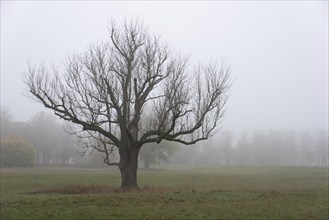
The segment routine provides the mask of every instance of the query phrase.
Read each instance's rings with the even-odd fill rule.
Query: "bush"
[[[31,167],[35,164],[36,160],[36,151],[32,145],[27,142],[22,138],[13,136],[9,137],[7,137],[1,140],[0,143],[1,155],[0,159],[0,163],[1,167]]]

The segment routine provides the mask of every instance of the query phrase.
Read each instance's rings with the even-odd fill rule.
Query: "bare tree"
[[[218,142],[218,144],[220,148],[220,158],[224,163],[226,166],[230,166],[232,162],[232,158],[234,153],[233,144],[233,135],[230,131],[226,130],[222,132],[222,135]]]
[[[142,163],[143,161],[144,167],[145,168],[149,168],[153,165],[159,163],[168,163],[171,156],[172,157],[175,153],[175,152],[179,150],[179,146],[178,145],[173,143],[173,142],[162,141],[160,144],[152,143],[144,145],[140,152],[139,158]]]
[[[103,152],[105,164],[118,166],[120,170],[122,179],[121,188],[137,188],[137,172],[139,151],[144,144],[154,142],[159,143],[164,140],[177,142],[188,145],[207,139],[214,131],[223,115],[223,108],[227,100],[227,91],[230,86],[230,70],[229,66],[213,62],[208,65],[199,65],[191,71],[188,67],[188,58],[178,55],[170,51],[165,43],[161,42],[160,37],[151,34],[146,30],[141,22],[135,21],[126,22],[121,26],[117,26],[114,21],[109,25],[110,40],[90,47],[85,53],[71,56],[65,63],[64,75],[59,74],[59,69],[53,68],[51,72],[42,64],[38,69],[30,66],[25,82],[32,97],[40,102],[47,108],[54,110],[55,114],[64,119],[80,126],[80,130],[76,132],[86,142],[86,147]],[[109,155],[117,150],[120,157],[119,162],[111,162]],[[147,118],[147,123],[142,121]]]
[[[32,116],[27,123],[26,134],[27,132],[27,140],[36,148],[37,152],[37,161],[38,165],[48,166],[52,164],[57,164],[61,163],[64,164],[69,161],[70,157],[71,159],[75,153],[73,145],[74,140],[72,136],[65,132],[63,125],[56,120],[58,118],[54,115],[46,112],[41,111]]]

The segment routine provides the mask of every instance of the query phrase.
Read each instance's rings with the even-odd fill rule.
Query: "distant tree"
[[[223,109],[227,100],[227,92],[230,86],[230,66],[213,62],[207,65],[200,64],[193,69],[188,69],[188,58],[173,54],[159,37],[149,33],[139,21],[125,22],[120,28],[113,21],[109,27],[110,41],[91,46],[87,52],[80,55],[74,55],[65,62],[65,75],[59,75],[60,70],[53,68],[53,78],[50,77],[51,73],[43,64],[37,69],[30,67],[25,79],[28,91],[33,97],[47,108],[52,109],[56,115],[63,119],[79,125],[79,130],[74,132],[86,142],[85,147],[95,149],[103,153],[105,164],[118,166],[121,174],[121,188],[137,188],[137,172],[139,151],[143,145],[154,142],[159,143],[164,140],[190,145],[202,140],[206,140],[214,131],[223,116]],[[116,149],[120,157],[120,162],[110,162],[110,156]],[[151,119],[146,123],[142,123],[146,117]]]
[[[1,106],[0,122],[1,127],[0,132],[0,138],[2,138],[6,136],[11,132],[12,128],[12,123],[13,123],[12,119],[12,115],[10,113],[8,108],[4,107]]]
[[[20,136],[25,137],[26,125],[24,122],[14,121],[12,114],[10,112],[9,108],[1,106],[0,123],[1,127],[0,132],[0,138],[6,137],[12,135]]]
[[[234,151],[233,146],[233,135],[229,130],[228,132],[227,130],[222,132],[218,143],[220,150],[220,158],[224,161],[225,165],[230,166],[232,161]]]
[[[311,130],[304,130],[300,132],[299,144],[301,160],[302,166],[311,166],[315,161],[315,137]]]
[[[287,154],[287,149],[284,149],[284,137],[282,131],[273,130],[269,130],[266,134],[265,139],[265,146],[267,150],[265,153],[266,153],[266,157],[267,163],[266,165],[270,165],[274,166],[284,164],[284,161]]]
[[[316,151],[317,162],[318,166],[329,166],[329,150],[328,131],[322,130],[318,130],[316,133],[315,151]]]
[[[89,168],[107,168],[108,166],[107,164],[103,162],[103,155],[102,153],[97,151],[94,151],[89,154],[90,155],[85,155],[82,157],[76,157],[74,160],[74,165],[78,167]],[[114,153],[111,157],[115,157]]]
[[[156,164],[163,162],[168,163],[171,156],[173,156],[175,152],[179,149],[177,145],[174,145],[173,143],[166,141],[162,141],[164,142],[158,143],[160,144],[154,143],[147,144],[141,149],[139,157],[140,161],[142,161],[144,165],[144,168],[148,168],[153,165]]]
[[[29,122],[29,138],[30,142],[34,145],[38,153],[38,162],[44,165],[49,165],[51,157],[57,145],[58,140],[55,135],[54,130],[54,122],[56,118],[48,113],[44,112],[38,112],[30,118]]]
[[[220,150],[218,144],[218,138],[213,137],[215,138],[202,142],[201,144],[197,144],[197,146],[194,146],[193,149],[192,153],[190,154],[193,158],[194,164],[199,165],[217,165],[221,162],[219,160]]]
[[[49,165],[50,163],[63,164],[67,163],[74,154],[73,143],[74,145],[72,136],[66,133],[63,127],[63,125],[58,122],[56,117],[52,114],[41,111],[37,113],[31,117],[27,124],[28,128],[28,138],[30,142],[34,145],[38,153],[38,162],[44,165]]]
[[[199,160],[200,156],[199,147],[197,144],[192,147],[186,146],[184,145],[180,146],[178,151],[169,159],[169,163],[178,164],[185,164],[192,165],[196,164],[196,157],[197,155]]]
[[[2,139],[1,139],[0,143],[1,155],[1,159],[0,161],[1,167],[31,167],[35,164],[36,158],[36,152],[33,146],[20,137],[10,136],[11,137],[6,137]]]
[[[236,164],[239,165],[252,165],[254,160],[254,155],[252,151],[252,147],[251,147],[249,138],[248,137],[248,133],[247,131],[243,131],[237,140],[236,147],[236,151],[235,149],[236,154],[235,159],[236,157]]]
[[[66,132],[60,124],[58,124],[57,128],[58,130],[56,134],[57,137],[59,138],[58,145],[56,148],[54,158],[57,164],[60,164],[65,165],[71,161],[71,159],[75,158],[77,155],[76,149],[74,148],[75,144],[75,141],[73,137]]]
[[[297,147],[297,135],[295,131],[291,130],[284,130],[283,133],[282,153],[285,161],[283,165],[288,165],[293,166],[297,165],[297,155],[298,151]]]
[[[259,130],[257,130],[253,132],[253,137],[252,135],[251,143],[254,161],[254,165],[260,165],[264,166],[266,165],[270,165],[269,162],[268,158],[270,151],[269,153],[267,142],[267,136],[265,131]]]

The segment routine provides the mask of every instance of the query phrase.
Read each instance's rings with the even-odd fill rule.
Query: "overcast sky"
[[[328,129],[328,1],[292,1],[288,2],[282,1],[239,1],[227,2],[223,1],[199,2],[195,1],[169,2],[91,2],[37,1],[33,2],[23,1],[1,1],[1,106],[7,106],[16,120],[27,120],[34,114],[44,108],[40,105],[25,97],[22,76],[27,70],[27,63],[37,64],[44,60],[47,64],[59,64],[70,54],[84,51],[89,44],[108,39],[107,25],[111,17],[120,22],[125,18],[140,17],[152,32],[161,34],[171,47],[183,53],[190,54],[192,63],[201,62],[217,59],[223,59],[232,66],[235,83],[231,90],[231,94],[222,126],[226,129],[236,130],[251,129]]]

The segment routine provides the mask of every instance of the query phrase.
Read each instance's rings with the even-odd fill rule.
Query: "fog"
[[[70,54],[83,51],[91,44],[108,38],[107,24],[112,17],[120,23],[124,18],[137,17],[142,19],[152,32],[162,35],[171,47],[182,53],[191,55],[191,63],[206,62],[212,59],[224,60],[232,66],[234,82],[226,109],[226,113],[221,127],[229,130],[240,131],[247,129],[328,129],[328,2],[167,2],[46,2],[1,2],[1,105],[9,108],[14,118],[19,121],[25,121],[44,108],[24,96],[24,87],[21,76],[27,72],[27,63],[38,64],[43,61],[47,64],[62,65],[62,61]]]
[[[35,65],[44,62],[48,65],[62,66],[68,55],[85,51],[89,44],[109,39],[108,25],[111,18],[121,22],[126,18],[137,18],[143,20],[151,31],[160,35],[175,51],[190,55],[191,64],[216,60],[224,61],[231,66],[233,82],[224,118],[215,136],[208,141],[197,145],[185,155],[197,154],[201,155],[197,160],[190,158],[179,158],[186,148],[181,146],[172,148],[165,159],[159,162],[195,164],[242,165],[324,165],[328,163],[328,158],[322,158],[320,154],[327,153],[328,136],[324,134],[328,132],[328,1],[314,2],[179,2],[29,2],[1,2],[1,114],[7,111],[11,116],[9,124],[1,121],[2,138],[7,133],[17,133],[35,144],[39,154],[38,163],[61,163],[61,158],[55,157],[59,152],[44,153],[44,149],[38,149],[42,144],[30,133],[23,130],[33,125],[33,120],[44,113],[39,113],[45,108],[27,97],[22,79],[28,70],[28,63]],[[55,143],[62,146],[70,144],[70,150],[60,148],[71,157],[64,159],[64,163],[77,163],[73,152],[76,148],[70,138],[61,133],[64,129],[55,130],[62,126],[50,125],[57,128],[49,135],[56,138],[63,139],[65,143]],[[265,151],[277,153],[275,159],[288,154],[290,158],[275,160],[264,152],[255,158],[256,152],[260,152],[260,139],[266,143]],[[163,154],[151,151],[153,157],[163,157]],[[44,116],[50,121],[57,123],[54,117]],[[245,136],[245,148],[240,144]],[[309,153],[314,156],[310,158],[303,157]],[[246,152],[245,157],[241,158],[241,152]],[[53,155],[46,159],[43,154]],[[56,142],[49,137],[49,142]],[[210,155],[215,155],[213,161]],[[250,152],[249,158],[246,149]],[[50,110],[46,113],[53,114]]]
[[[199,166],[310,166],[323,167],[328,166],[329,161],[328,152],[328,132],[323,130],[246,130],[240,133],[235,133],[228,130],[221,130],[218,135],[206,141],[199,142],[192,147],[170,142],[163,141],[159,144],[148,144],[142,147],[139,157],[139,168],[152,168],[165,167],[169,164],[174,166],[187,165],[192,167]],[[26,122],[21,122],[13,121],[10,116],[10,112],[2,109],[1,116],[2,127],[0,135],[2,147],[2,160],[6,152],[6,143],[12,143],[18,140],[29,143],[36,149],[36,165],[41,166],[62,166],[90,168],[109,168],[103,161],[103,154],[96,151],[85,153],[83,149],[75,137],[65,132],[63,128],[63,124],[52,114],[44,112],[39,112]],[[119,161],[119,153],[115,151],[111,157],[111,161]],[[18,161],[12,161],[16,165]]]

